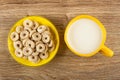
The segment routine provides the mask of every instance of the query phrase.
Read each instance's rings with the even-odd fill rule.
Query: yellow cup
[[[65,31],[64,35],[64,39],[66,44],[70,50],[74,53],[79,56],[88,57],[95,55],[97,52],[101,50],[102,51],[104,55],[111,57],[113,56],[113,51],[108,48],[108,47],[104,45],[106,38],[106,31],[103,24],[97,19],[96,18],[89,15],[81,15],[79,16],[78,16],[72,19],[68,24]],[[74,49],[73,50],[73,46],[72,48],[69,42],[68,41],[68,37],[67,39],[68,35],[68,32],[72,24],[76,22],[77,20],[81,20],[82,19],[88,19],[93,21],[97,24],[98,24],[99,27],[102,33],[102,39],[100,44],[99,47],[95,48],[97,49],[91,52],[86,54],[79,52]],[[83,27],[85,26],[81,26],[79,27]]]
[[[13,25],[8,35],[8,47],[11,55],[18,63],[28,66],[40,66],[45,64],[52,60],[55,56],[58,50],[59,46],[59,37],[57,29],[55,27],[50,21],[43,17],[39,16],[28,16],[30,17],[26,17],[20,20]],[[55,51],[52,51],[47,59],[43,60],[41,60],[41,61],[37,63],[33,63],[25,59],[20,58],[16,57],[15,52],[14,54],[15,50],[13,46],[13,42],[10,38],[10,34],[14,31],[15,31],[16,27],[20,25],[22,25],[22,24],[25,19],[28,19],[36,21],[39,23],[47,26],[50,27],[50,28],[54,34],[54,39],[55,37],[54,41],[55,39],[56,46],[54,50]]]

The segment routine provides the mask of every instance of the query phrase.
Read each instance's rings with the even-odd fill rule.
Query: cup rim
[[[64,40],[68,48],[75,54],[79,56],[88,57],[95,55],[98,51],[101,51],[99,50],[103,47],[106,40],[106,30],[103,24],[96,18],[92,16],[88,15],[79,15],[75,17],[71,20],[70,21],[67,26],[65,30],[64,36]],[[97,23],[99,26],[102,32],[102,40],[100,46],[94,51],[90,53],[88,53],[86,54],[75,51],[70,45],[67,40],[67,34],[69,29],[71,25],[72,24],[76,21],[80,19],[84,19],[82,18],[86,18],[91,20]]]
[[[12,26],[9,32],[8,37],[8,48],[10,53],[14,60],[21,64],[25,65],[26,66],[33,66],[31,67],[37,66],[41,66],[46,64],[50,62],[55,56],[56,55],[59,48],[60,41],[59,40],[59,36],[58,32],[56,28],[53,24],[52,22],[45,18],[41,16],[28,16],[26,17],[25,17],[19,20],[13,25]],[[43,22],[40,20],[46,21],[43,23],[47,23],[43,25],[45,25],[50,26],[48,27],[52,28],[52,33],[53,31],[57,42],[56,45],[55,49],[52,53],[51,51],[52,54],[50,56],[50,58],[49,58],[38,64],[39,63],[29,63],[27,62],[26,64],[26,60],[24,63],[24,60],[17,57],[15,55],[13,52],[13,50],[14,50],[12,46],[11,46],[13,42],[11,42],[10,36],[11,32],[15,31],[16,26],[21,23],[19,22],[21,21],[22,23],[24,19],[25,21],[25,19],[29,19],[36,20],[40,22]],[[47,25],[48,24],[50,25]]]

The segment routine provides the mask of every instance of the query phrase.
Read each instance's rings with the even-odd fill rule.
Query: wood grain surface
[[[0,0],[0,80],[120,80],[120,0]],[[57,54],[53,60],[49,63],[43,66],[39,67],[28,67],[18,64],[11,56],[8,50],[7,43],[7,37],[12,25],[17,21],[22,18],[30,15],[38,15],[43,16],[47,18],[53,22],[58,30],[60,37],[60,41],[61,41],[59,50]],[[79,57],[75,55],[69,50],[65,44],[63,37],[65,28],[69,21],[74,17],[83,14],[88,14],[93,16],[99,19],[104,25],[107,31],[107,39],[105,44],[114,51],[115,55],[111,58],[106,57],[99,53],[92,57],[88,58]]]

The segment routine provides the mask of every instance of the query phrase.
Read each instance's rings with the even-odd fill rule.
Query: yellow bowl
[[[58,32],[54,25],[48,20],[47,19],[40,16],[28,16],[30,17],[26,17],[20,20],[14,24],[10,31],[8,35],[8,47],[11,55],[17,62],[27,66],[40,66],[45,64],[52,60],[55,56],[58,50],[59,46],[59,37]],[[22,25],[22,24],[25,19],[28,19],[33,20],[39,22],[39,23],[47,26],[50,27],[50,28],[54,34],[54,35],[56,46],[54,50],[54,51],[51,52],[48,58],[49,59],[42,60],[37,63],[33,63],[25,59],[20,58],[16,57],[15,52],[14,54],[15,50],[13,46],[13,42],[10,38],[10,34],[14,31],[15,31],[16,27],[20,25]]]

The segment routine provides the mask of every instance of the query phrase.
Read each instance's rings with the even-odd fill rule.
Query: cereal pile
[[[37,21],[33,21],[29,19],[27,19],[23,21],[23,25],[18,26],[16,27],[16,31],[11,33],[10,37],[13,42],[13,43],[15,50],[15,54],[16,56],[21,58],[28,59],[30,61],[35,63],[41,60],[49,58],[48,57],[50,52],[52,52],[54,50],[55,46],[53,39],[52,33],[50,31],[49,27],[48,27],[44,25],[40,25]]]

